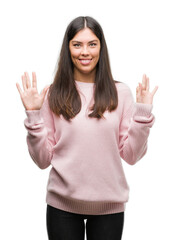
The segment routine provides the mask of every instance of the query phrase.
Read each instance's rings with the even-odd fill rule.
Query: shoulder
[[[115,85],[117,90],[118,98],[118,102],[119,106],[121,106],[122,107],[124,112],[128,112],[129,110],[131,111],[133,109],[134,103],[135,102],[134,97],[130,88],[128,85],[122,82],[115,82]]]
[[[117,90],[118,98],[118,100],[121,104],[121,102],[127,105],[131,105],[129,104],[135,101],[134,98],[133,94],[130,88],[126,83],[115,81],[115,85]]]
[[[115,81],[115,84],[118,94],[122,94],[120,95],[125,94],[132,94],[130,87],[125,83],[121,82]]]

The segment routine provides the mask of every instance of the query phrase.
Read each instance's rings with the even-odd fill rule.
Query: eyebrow
[[[72,40],[72,44],[74,42],[78,43],[82,43],[82,42],[75,40],[73,42]],[[94,41],[97,42],[99,41],[97,40],[93,40],[89,41],[89,43],[94,42]]]

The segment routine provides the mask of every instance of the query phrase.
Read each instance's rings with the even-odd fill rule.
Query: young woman
[[[133,165],[144,156],[147,150],[147,142],[150,130],[155,120],[152,110],[153,98],[158,86],[150,93],[149,88],[149,79],[145,74],[136,89],[136,102],[134,102],[130,88],[122,82],[114,81],[110,67],[107,47],[102,29],[98,22],[90,17],[78,17],[69,24],[65,33],[57,68],[53,83],[42,90],[41,94],[38,93],[35,71],[32,75],[32,86],[27,72],[22,76],[23,92],[18,83],[16,84],[22,100],[27,116],[24,122],[25,126],[28,131],[27,142],[30,155],[39,168],[44,169],[52,165],[48,181],[46,201],[47,205],[47,228],[49,240],[84,240],[85,228],[84,218],[86,221],[86,234],[88,240],[120,240],[122,236],[125,206],[129,196],[129,189],[121,162],[121,158],[129,164]]]

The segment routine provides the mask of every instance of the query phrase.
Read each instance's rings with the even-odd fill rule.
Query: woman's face
[[[72,61],[74,65],[74,70],[77,75],[77,73],[84,74],[90,74],[91,72],[95,72],[96,65],[99,59],[100,55],[100,41],[94,33],[88,28],[83,28],[85,29],[80,30],[69,43],[69,47]]]

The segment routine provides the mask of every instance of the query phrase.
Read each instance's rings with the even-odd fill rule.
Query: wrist
[[[39,110],[25,110],[26,116],[27,114],[28,122],[30,123],[34,123],[39,121],[42,120],[41,111]]]
[[[153,105],[148,103],[138,103],[138,101],[135,105],[133,116],[150,116],[153,108]]]

